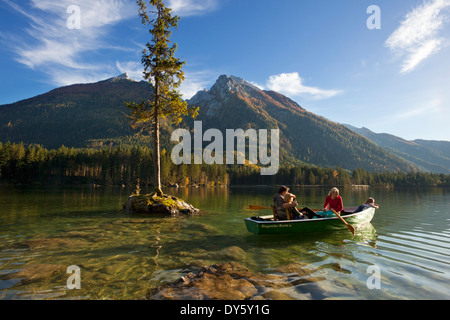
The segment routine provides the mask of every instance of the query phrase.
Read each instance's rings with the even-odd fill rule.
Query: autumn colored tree
[[[147,43],[142,55],[142,63],[144,67],[144,79],[154,87],[154,95],[147,100],[140,103],[127,103],[133,128],[139,127],[153,134],[154,146],[154,182],[157,194],[162,195],[161,185],[160,134],[160,120],[168,117],[173,125],[178,125],[184,116],[191,115],[194,119],[198,113],[198,108],[188,108],[187,103],[182,100],[179,88],[185,78],[182,68],[186,61],[181,61],[174,56],[178,45],[170,42],[170,38],[173,28],[177,28],[179,17],[172,15],[172,10],[164,5],[163,0],[148,0],[151,8],[147,8],[147,2],[143,0],[137,0],[139,15],[142,20],[142,24],[150,26],[151,42]]]

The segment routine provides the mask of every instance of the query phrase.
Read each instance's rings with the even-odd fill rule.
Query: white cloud
[[[217,72],[213,72],[205,70],[203,71],[194,71],[190,70],[188,71],[184,71],[185,75],[185,80],[181,84],[179,90],[182,95],[183,99],[187,100],[191,98],[199,91],[203,90],[212,84],[217,76]],[[144,80],[143,76],[143,72],[144,68],[140,62],[134,61],[130,61],[124,62],[116,61],[116,66],[120,73],[127,73],[131,79],[139,81]]]
[[[209,86],[214,82],[217,72],[205,71],[185,71],[185,80],[181,84],[179,90],[182,95],[183,99],[187,100],[191,98],[199,91],[203,90]],[[143,67],[141,63],[136,61],[120,62],[116,60],[116,66],[120,73],[127,73],[131,79],[139,81],[144,80],[143,75]]]
[[[303,84],[303,80],[297,72],[292,73],[284,73],[277,75],[270,76],[267,82],[267,87],[271,90],[284,94],[291,95],[291,96],[308,95],[315,99],[325,99],[330,98],[339,94],[343,91],[339,90],[326,90],[313,87],[306,86]]]
[[[109,35],[110,27],[126,19],[137,18],[137,6],[135,0],[32,0],[17,3],[10,0],[0,0],[9,5],[12,9],[26,18],[30,25],[22,34],[18,31],[3,33],[0,40],[5,44],[11,47],[17,61],[32,69],[41,71],[50,77],[52,84],[57,85],[64,85],[97,81],[127,72],[132,79],[142,80],[142,65],[136,61],[110,61],[106,59],[101,62],[84,59],[89,54],[98,54],[99,50],[131,51],[135,49],[117,47],[108,42],[105,37]],[[199,15],[215,10],[219,5],[219,0],[169,0],[167,5],[173,9],[175,13],[181,16]],[[201,89],[211,81],[210,77],[200,72],[187,74],[181,89],[186,98],[191,96]],[[71,14],[66,11],[72,4],[80,7],[80,29],[72,30],[67,27],[67,21]]]
[[[248,82],[256,87],[261,90],[265,90],[264,86],[261,85],[257,83],[252,81],[248,81]]]
[[[174,12],[176,14],[180,16],[189,16],[200,15],[217,9],[219,2],[218,0],[169,0],[167,6],[171,8]]]
[[[432,96],[426,96],[422,98],[409,105],[407,109],[402,110],[396,114],[390,115],[390,117],[394,119],[403,121],[408,120],[412,120],[412,117],[422,121],[427,117],[433,116],[437,116],[441,117],[443,116],[446,104],[445,99],[441,94],[434,92]]]
[[[66,86],[74,84],[91,83],[96,82],[110,78],[114,76],[117,76],[117,72],[114,72],[114,70],[106,70],[106,72],[101,70],[97,70],[96,72],[86,72],[81,70],[54,68],[50,68],[47,72],[51,77],[53,82],[59,86]]]
[[[50,0],[32,0],[28,3],[19,5],[8,0],[2,0],[17,12],[28,18],[29,26],[26,30],[26,36],[19,36],[19,32],[13,35],[9,34],[8,39],[14,39],[9,44],[16,55],[16,60],[32,69],[39,70],[51,77],[52,84],[65,85],[70,81],[81,80],[100,80],[106,75],[107,77],[117,75],[117,70],[112,70],[106,61],[98,62],[87,62],[81,57],[87,53],[95,53],[102,49],[115,50],[126,50],[122,48],[113,47],[103,39],[108,33],[108,27],[126,19],[137,16],[136,2],[129,0],[62,0],[58,1]],[[71,14],[66,11],[72,4],[80,7],[80,29],[72,30],[67,27],[67,21]]]
[[[61,0],[57,1],[51,0],[31,0],[33,7],[45,12],[54,14],[61,17],[61,13],[66,13],[69,6],[76,5],[81,9],[82,19],[82,24],[83,28],[94,30],[91,28],[100,27],[115,23],[133,15],[137,17],[137,9],[135,1],[127,0]],[[70,13],[63,17],[62,25],[66,25],[66,20]]]
[[[143,76],[143,72],[144,68],[141,63],[136,61],[132,61],[124,62],[116,61],[116,66],[120,73],[128,73],[129,77],[134,80],[139,81],[144,80]]]
[[[182,83],[180,88],[180,92],[185,100],[192,98],[198,91],[203,90],[207,87],[212,83],[213,83],[216,77],[217,73],[209,71],[185,71],[185,79]]]
[[[420,63],[441,49],[445,42],[439,37],[438,33],[443,27],[448,18],[446,10],[450,7],[450,0],[433,0],[424,3],[408,13],[398,29],[387,39],[385,45],[402,56],[404,60],[401,71],[403,73],[414,70]]]

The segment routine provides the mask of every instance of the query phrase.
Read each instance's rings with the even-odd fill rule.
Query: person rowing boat
[[[335,187],[333,187],[326,198],[323,208],[324,208],[323,211],[334,210],[340,214],[343,209],[343,202],[342,198],[339,194],[339,190]]]

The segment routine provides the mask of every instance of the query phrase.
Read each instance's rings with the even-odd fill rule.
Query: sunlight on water
[[[0,193],[0,299],[144,299],[150,290],[174,281],[191,272],[197,272],[201,267],[227,262],[235,262],[246,267],[255,275],[261,274],[273,277],[258,284],[254,297],[291,299],[450,299],[450,222],[449,218],[450,191],[442,189],[412,190],[361,189],[343,188],[341,192],[345,206],[354,206],[363,202],[372,195],[381,206],[371,224],[358,228],[355,237],[345,228],[336,232],[292,235],[253,235],[246,230],[243,218],[270,212],[248,210],[250,204],[269,206],[275,189],[269,187],[194,189],[171,189],[167,192],[181,197],[204,211],[200,214],[189,217],[156,217],[126,214],[121,209],[131,191],[123,188],[108,188],[16,189],[2,186]],[[321,188],[293,188],[301,205],[320,209],[328,189]],[[77,265],[81,271],[81,289],[68,290],[66,283],[68,278],[67,267]],[[367,284],[372,266],[379,266],[381,288],[370,289]]]

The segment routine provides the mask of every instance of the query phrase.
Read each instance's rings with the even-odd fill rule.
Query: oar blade
[[[249,209],[252,210],[264,210],[271,209],[270,207],[266,207],[253,205],[249,205]]]
[[[352,225],[348,224],[347,225],[347,226],[349,230],[352,234],[354,237],[355,233],[355,229]]]
[[[352,234],[354,237],[355,233],[355,230],[353,226],[351,225],[341,217],[339,213],[333,209],[332,210],[339,219],[347,226],[349,230]]]

